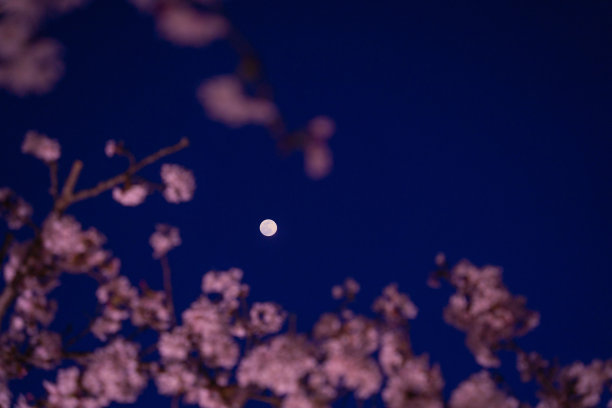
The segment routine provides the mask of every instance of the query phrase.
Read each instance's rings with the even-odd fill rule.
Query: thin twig
[[[97,196],[103,192],[111,189],[117,185],[123,182],[133,174],[145,167],[164,157],[179,151],[185,148],[189,145],[189,140],[186,138],[182,138],[177,144],[162,149],[155,153],[148,156],[131,166],[124,172],[104,181],[98,183],[95,187],[77,192],[72,195],[67,203],[64,204],[64,209],[73,203]]]
[[[161,257],[160,262],[162,267],[163,275],[163,284],[170,316],[171,316],[173,326],[176,322],[176,319],[173,298],[173,292],[171,278],[171,271],[169,263],[166,255]]]
[[[73,193],[75,187],[83,167],[83,162],[77,159],[73,164],[71,170],[62,190],[61,195],[55,202],[55,211],[62,213],[68,206],[70,204]]]
[[[50,163],[49,163],[50,185],[49,194],[55,199],[57,198],[58,190],[58,169],[57,162],[55,161]]]

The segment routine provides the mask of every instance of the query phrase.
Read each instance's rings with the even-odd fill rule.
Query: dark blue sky
[[[610,358],[612,295],[612,136],[612,4],[606,1],[477,1],[468,6],[450,1],[326,1],[236,0],[226,3],[228,15],[258,51],[288,125],[298,127],[319,113],[335,118],[339,130],[331,141],[336,164],[331,176],[319,182],[304,177],[301,154],[281,158],[266,131],[253,127],[232,130],[207,120],[194,95],[197,84],[209,75],[234,71],[237,58],[223,42],[202,50],[178,48],[158,39],[151,19],[118,0],[105,0],[51,23],[45,30],[65,43],[67,75],[49,96],[22,98],[0,93],[1,138],[0,184],[12,186],[35,206],[35,214],[41,218],[49,206],[45,166],[17,153],[25,130],[36,129],[60,140],[63,148],[62,175],[66,175],[70,162],[78,157],[86,162],[79,187],[86,187],[123,169],[121,160],[108,160],[102,151],[107,138],[122,139],[140,156],[189,136],[193,146],[169,160],[193,168],[198,185],[194,201],[180,206],[165,203],[158,195],[136,209],[121,207],[107,195],[70,209],[86,225],[96,225],[109,239],[109,246],[123,261],[124,271],[135,284],[142,278],[161,288],[160,268],[151,258],[147,240],[157,221],[180,226],[184,244],[171,254],[178,308],[182,310],[197,297],[202,274],[212,268],[242,267],[255,300],[276,300],[298,316],[299,327],[307,330],[319,314],[333,308],[329,288],[350,275],[362,283],[361,299],[364,311],[385,284],[396,280],[421,309],[412,332],[416,353],[429,352],[433,361],[441,363],[448,390],[477,369],[463,343],[463,335],[443,323],[441,313],[450,291],[429,289],[425,283],[436,253],[443,250],[452,263],[464,257],[478,264],[495,264],[505,267],[505,281],[513,292],[527,295],[529,306],[543,313],[541,326],[523,340],[524,346],[567,363],[577,359]],[[84,286],[76,295],[69,285],[62,291],[71,298],[62,304],[92,303],[93,287]],[[270,240],[259,235],[258,224],[264,218],[276,219],[280,232]],[[515,362],[507,361],[510,374]]]

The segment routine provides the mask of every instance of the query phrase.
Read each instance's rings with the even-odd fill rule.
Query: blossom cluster
[[[10,230],[30,228],[34,237],[10,244],[2,261],[4,283],[0,298],[0,320],[7,323],[0,335],[0,408],[59,407],[104,408],[114,403],[133,404],[151,382],[160,394],[203,408],[238,408],[255,399],[282,408],[325,408],[350,395],[357,401],[380,400],[389,408],[517,408],[530,406],[501,386],[489,368],[500,366],[499,350],[515,352],[520,380],[537,384],[538,408],[594,408],[601,403],[605,390],[612,388],[612,360],[595,360],[589,364],[576,362],[564,367],[552,364],[537,353],[523,351],[515,341],[537,326],[540,316],[526,308],[526,299],[513,295],[503,283],[500,268],[491,266],[478,267],[464,260],[449,268],[443,255],[435,257],[439,268],[431,282],[447,281],[454,291],[443,314],[447,323],[466,333],[466,344],[482,369],[459,384],[445,402],[443,368],[426,354],[414,352],[410,336],[410,321],[418,317],[418,308],[396,283],[386,286],[372,305],[372,314],[358,314],[351,307],[361,288],[352,277],[332,288],[332,296],[341,303],[336,312],[323,313],[310,332],[298,333],[288,322],[289,313],[273,301],[250,301],[242,270],[208,271],[202,278],[200,295],[179,316],[175,316],[168,262],[170,252],[182,245],[179,228],[159,223],[150,238],[154,258],[161,260],[164,273],[164,290],[134,286],[122,271],[120,260],[107,249],[104,234],[92,227],[86,228],[64,209],[74,201],[109,191],[116,200],[116,188],[136,182],[154,189],[153,184],[136,176],[138,169],[182,147],[185,143],[163,149],[140,162],[133,158],[122,142],[109,142],[105,149],[108,156],[119,154],[132,157],[126,171],[89,190],[74,192],[74,171],[68,176],[61,194],[53,194],[56,204],[38,227],[32,219],[32,207],[8,188],[0,188],[1,215]],[[61,285],[64,273],[95,280],[97,309],[83,335],[97,340],[97,347],[75,352],[72,346],[81,341],[81,335],[69,339],[52,328],[59,309],[53,290]],[[160,193],[171,203],[189,201],[195,189],[192,173],[177,164],[162,164]],[[59,144],[43,134],[28,132],[21,149],[53,168],[60,155]],[[44,380],[44,395],[14,394],[10,388],[35,370],[56,371],[55,377]],[[133,329],[156,339],[147,347],[145,337],[126,336]],[[312,132],[330,132],[320,123],[321,129]]]
[[[152,16],[159,36],[179,47],[205,47],[218,40],[226,39],[228,44],[235,49],[241,62],[235,73],[219,75],[203,80],[197,89],[196,96],[209,117],[234,128],[252,124],[266,127],[278,141],[279,147],[290,151],[301,150],[304,154],[305,173],[312,179],[321,179],[329,174],[333,165],[332,154],[327,142],[335,131],[335,123],[327,116],[318,116],[309,121],[302,130],[286,131],[279,108],[271,98],[268,85],[259,71],[255,53],[252,48],[232,39],[241,37],[221,11],[221,0],[127,0],[137,9]],[[86,4],[91,0],[0,0],[0,87],[20,96],[32,94],[43,94],[51,91],[64,74],[63,47],[56,39],[41,38],[39,31],[46,20],[60,16]],[[150,192],[148,186],[136,183],[113,190],[113,198],[126,206],[136,206],[143,202]],[[60,154],[52,142],[47,146],[42,147],[36,132],[31,132],[30,139],[37,150],[32,150],[26,142],[24,149],[45,161],[56,161]],[[105,152],[110,157],[114,155],[118,146],[115,141],[108,141]],[[168,200],[184,200],[181,196],[174,194]]]

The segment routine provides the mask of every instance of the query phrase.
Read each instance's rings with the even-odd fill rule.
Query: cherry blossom
[[[165,224],[157,224],[155,232],[151,236],[149,242],[154,251],[152,256],[156,259],[163,257],[171,250],[181,244],[181,240],[178,228]]]
[[[110,191],[114,200],[125,206],[138,206],[157,186],[137,173],[144,167],[188,146],[187,138],[138,161],[123,143],[108,139],[104,150],[107,157],[122,156],[129,162],[126,169],[86,190],[75,189],[84,162],[77,160],[62,184],[57,169],[62,150],[58,141],[31,129],[26,134],[20,150],[45,162],[51,175],[50,211],[32,219],[33,207],[8,187],[0,188],[0,213],[10,230],[21,230],[3,245],[3,279],[0,301],[0,407],[98,408],[135,402],[152,379],[159,393],[204,408],[241,408],[254,399],[282,408],[328,408],[341,398],[384,403],[388,408],[514,408],[529,406],[494,381],[490,367],[503,368],[498,352],[516,353],[516,375],[536,386],[537,408],[586,408],[601,405],[605,391],[612,386],[612,360],[575,361],[564,366],[550,362],[538,353],[523,350],[517,340],[539,325],[539,313],[526,309],[526,299],[512,294],[503,282],[501,269],[493,266],[476,267],[464,259],[451,268],[442,252],[435,257],[437,271],[430,281],[434,286],[448,280],[454,291],[442,315],[448,324],[466,333],[466,345],[483,369],[460,383],[445,404],[441,364],[412,349],[410,320],[417,318],[418,308],[395,284],[387,285],[365,315],[350,309],[361,286],[351,278],[332,288],[332,297],[341,301],[336,312],[324,312],[310,331],[298,332],[294,324],[285,324],[289,313],[272,301],[251,301],[242,269],[212,270],[202,276],[201,291],[186,309],[175,315],[168,252],[182,243],[178,228],[158,223],[149,240],[155,259],[161,260],[164,283],[161,291],[142,283],[136,288],[121,267],[121,261],[104,248],[106,237],[94,227],[85,228],[70,211],[71,205]],[[333,119],[318,115],[297,131],[287,130],[278,106],[271,99],[260,71],[253,67],[253,72],[219,75],[203,80],[196,95],[208,116],[233,128],[253,124],[267,127],[283,151],[303,150],[305,174],[319,180],[329,174],[334,162],[328,142],[337,129]],[[85,4],[87,0],[0,0],[0,86],[20,96],[48,92],[63,76],[62,45],[55,40],[38,36],[46,20]],[[159,36],[179,46],[202,47],[238,32],[220,13],[217,0],[130,0],[139,10],[152,14]],[[95,346],[80,344],[81,334],[68,339],[53,325],[60,308],[54,289],[63,284],[65,273],[79,274],[73,278],[94,280],[97,306],[82,336],[94,336]],[[177,204],[192,200],[196,185],[193,173],[177,163],[161,165],[162,193],[166,201]],[[11,385],[38,370],[47,370],[54,380],[43,380],[44,395],[13,395]],[[254,53],[237,50],[242,64],[255,58]]]
[[[449,404],[451,408],[486,408],[490,407],[503,408],[519,408],[519,400],[508,396],[497,388],[487,371],[481,371],[460,384],[453,392]]]
[[[116,154],[117,150],[117,144],[115,140],[110,139],[106,142],[105,147],[105,154],[108,158],[112,157]]]
[[[48,162],[52,162],[59,159],[61,152],[60,146],[57,140],[48,138],[46,135],[31,130],[26,133],[24,141],[22,145],[22,152],[33,155],[43,161]]]
[[[178,45],[185,46],[199,47],[207,45],[212,42],[223,37],[228,33],[229,27],[229,23],[222,17],[216,14],[211,13],[201,12],[196,9],[180,3],[170,3],[158,14],[157,23],[157,28],[161,35],[166,39]]]
[[[416,317],[418,310],[409,298],[408,296],[399,292],[396,284],[391,284],[384,289],[382,296],[377,299],[373,305],[373,309],[381,314],[390,321],[397,321],[403,319],[413,319]]]
[[[466,261],[461,261],[450,272],[450,281],[457,290],[451,297],[448,305],[444,311],[444,319],[451,325],[467,333],[466,343],[480,365],[487,367],[495,367],[499,365],[499,360],[495,355],[495,349],[504,341],[508,341],[525,334],[537,326],[539,322],[539,314],[525,308],[525,299],[519,296],[514,296],[506,289],[501,280],[501,269],[493,266],[478,268]]]
[[[147,187],[141,184],[133,184],[127,188],[115,187],[112,192],[112,196],[114,200],[125,206],[136,206],[141,204],[146,198],[148,194]]]
[[[254,385],[261,388],[270,390],[279,395],[293,394],[299,391],[299,381],[316,367],[317,363],[304,338],[284,335],[276,337],[266,344],[258,346],[243,358],[238,369],[237,378],[240,386]]]
[[[168,202],[175,203],[179,203],[189,201],[193,198],[194,191],[196,186],[194,177],[192,172],[177,164],[164,164],[161,169],[161,177],[164,184],[163,196]]]
[[[276,106],[270,101],[266,99],[251,97],[244,94],[243,85],[237,77],[229,75],[225,75],[212,78],[204,82],[199,88],[197,93],[199,101],[205,109],[210,118],[222,122],[227,125],[233,127],[238,127],[250,124],[269,124],[277,118],[278,114]]]
[[[33,210],[30,204],[15,194],[11,189],[5,187],[0,189],[0,215],[4,217],[9,228],[13,230],[20,229],[30,217],[32,214]]]

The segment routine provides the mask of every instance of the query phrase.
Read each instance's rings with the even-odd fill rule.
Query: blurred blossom
[[[224,75],[209,79],[202,83],[197,92],[198,98],[210,118],[232,127],[238,127],[250,124],[255,124],[264,125],[272,123],[278,116],[278,112],[276,106],[269,99],[251,97],[245,94],[242,83],[238,77],[231,75]]]
[[[21,149],[23,153],[32,155],[47,163],[59,160],[61,152],[60,146],[57,140],[48,138],[47,135],[31,130],[26,133],[25,138],[22,144]]]
[[[228,308],[232,310],[237,308],[239,303],[237,299],[241,296],[248,294],[249,289],[248,285],[242,283],[241,281],[243,274],[243,270],[236,268],[232,268],[227,271],[210,271],[205,274],[202,280],[202,292],[207,295],[212,295],[217,294],[222,296],[220,303]]]
[[[449,303],[444,310],[444,317],[447,323],[461,330],[466,332],[466,344],[480,365],[486,367],[496,367],[500,364],[499,360],[495,355],[494,349],[504,341],[509,341],[530,331],[539,324],[539,314],[529,310],[525,307],[526,300],[520,296],[513,296],[504,285],[501,279],[502,272],[500,268],[492,266],[478,268],[467,261],[462,261],[450,270],[450,280],[457,292],[450,297]]]
[[[33,28],[27,19],[14,16],[9,16],[0,20],[0,58],[5,59],[9,59],[14,57],[21,53],[23,49],[26,45],[32,33]]]
[[[461,383],[452,393],[449,403],[449,408],[488,408],[492,407],[499,408],[518,408],[520,404],[518,400],[505,394],[505,393],[498,389],[487,371],[481,371]]]
[[[146,186],[142,184],[132,184],[129,188],[115,187],[112,191],[112,196],[114,200],[125,206],[135,206],[139,205],[144,202],[148,194],[148,190]]]
[[[171,316],[168,308],[165,302],[166,300],[164,292],[146,290],[141,296],[137,296],[132,299],[130,306],[131,312],[132,324],[137,327],[149,327],[155,330],[162,331],[168,329],[170,325]]]
[[[161,169],[161,176],[164,186],[163,195],[168,202],[174,203],[178,203],[190,201],[193,197],[196,186],[194,177],[191,171],[177,164],[164,164]]]
[[[15,408],[35,408],[35,406],[29,404],[27,398],[23,395],[19,395]],[[2,403],[2,397],[0,394],[0,407],[3,406]],[[10,406],[8,404],[8,402],[6,406]],[[0,393],[2,392],[1,390]]]
[[[440,252],[436,254],[435,259],[434,261],[436,266],[440,267],[444,267],[446,264],[446,257],[444,253]]]
[[[612,360],[604,361],[595,359],[588,366],[581,362],[576,362],[564,367],[556,366],[552,369],[547,371],[537,371],[541,361],[530,367],[531,375],[539,374],[540,376],[545,373],[546,380],[552,385],[537,392],[540,401],[536,408],[558,408],[569,407],[588,408],[600,406],[602,394],[606,385],[610,386],[612,378]],[[612,405],[612,400],[607,403],[608,408]],[[535,361],[540,359],[532,354],[530,357],[536,357]]]
[[[225,303],[220,304],[211,302],[206,296],[201,296],[199,299],[192,303],[190,307],[182,313],[182,318],[184,325],[188,330],[201,358],[211,367],[216,367],[230,369],[236,365],[240,355],[240,349],[238,344],[233,338],[230,322],[232,309],[225,308]]]
[[[161,356],[164,361],[184,361],[187,357],[191,347],[188,337],[188,330],[184,327],[177,327],[170,332],[162,333],[158,342],[158,349]]]
[[[21,52],[0,65],[0,86],[8,89],[19,96],[24,96],[31,93],[40,94],[50,91],[63,75],[64,71],[64,65],[60,58],[60,54],[62,49],[59,43],[50,39],[41,39],[37,41],[29,44],[21,50]]]
[[[105,154],[108,158],[112,157],[116,154],[117,144],[115,140],[111,139],[106,142],[105,147]]]
[[[197,371],[194,367],[181,363],[171,363],[163,366],[163,369],[158,368],[154,374],[155,378],[155,382],[159,393],[163,395],[174,396],[179,394],[186,393],[191,390],[195,389],[195,383],[199,380]]]
[[[61,336],[57,333],[46,331],[42,331],[30,338],[30,345],[33,349],[32,355],[30,359],[30,362],[37,367],[49,370],[54,368],[61,360],[62,345]]]
[[[401,321],[407,319],[413,319],[416,317],[418,310],[417,308],[407,295],[399,292],[396,284],[391,284],[384,288],[382,296],[376,299],[373,305],[373,310],[380,313],[389,321]]]
[[[107,282],[99,287],[96,292],[96,296],[99,304],[103,307],[102,313],[94,322],[91,329],[93,334],[99,339],[105,341],[108,337],[108,335],[116,333],[121,329],[122,324],[129,316],[129,308],[138,295],[136,290],[125,276],[120,276]]]
[[[286,318],[286,314],[279,305],[269,302],[262,303],[257,302],[253,304],[249,313],[250,319],[250,327],[256,334],[263,335],[278,332],[282,327]]]
[[[243,358],[237,372],[238,384],[243,387],[251,385],[270,390],[278,395],[295,394],[299,389],[301,380],[317,366],[316,358],[309,351],[305,338],[286,336],[281,335],[274,338],[268,343],[257,346]]]
[[[146,385],[148,379],[139,367],[138,354],[139,346],[118,337],[104,347],[98,349],[88,357],[86,367],[82,375],[76,367],[58,370],[56,384],[45,380],[44,385],[49,395],[47,405],[50,408],[83,407],[91,408],[109,406],[112,402],[125,403],[133,403]]]
[[[73,216],[61,216],[52,215],[44,222],[42,234],[43,244],[45,248],[54,255],[67,256],[84,252],[86,249],[86,245],[82,238],[81,231],[81,225]]]
[[[0,215],[5,218],[6,221],[9,228],[15,230],[20,229],[31,216],[33,211],[32,207],[27,202],[17,195],[9,188],[4,187],[0,189]]]
[[[444,408],[441,395],[444,383],[440,370],[438,366],[429,367],[427,355],[409,359],[402,365],[394,376],[390,376],[382,393],[382,398],[388,408],[404,408],[408,407],[423,408]]]
[[[358,282],[351,278],[347,278],[342,285],[335,285],[332,289],[332,298],[337,299],[346,298],[352,300],[359,291],[360,290],[360,286]]]
[[[335,123],[332,119],[326,116],[321,115],[314,118],[310,120],[307,126],[308,133],[315,139],[322,140],[326,140],[330,138],[334,133],[336,128]]]
[[[181,237],[178,228],[165,224],[156,224],[156,231],[151,236],[149,242],[154,251],[153,256],[156,260],[166,255],[169,251],[178,246],[181,245]]]
[[[31,94],[41,94],[50,91],[64,73],[64,66],[60,56],[62,48],[57,41],[46,38],[37,38],[36,33],[46,18],[67,12],[87,2],[87,0],[0,0],[0,13],[2,17],[0,21],[0,86],[20,96]]]
[[[304,147],[304,165],[306,174],[311,178],[317,180],[326,177],[331,171],[333,164],[332,152],[326,144],[318,141],[310,142]]]
[[[201,12],[196,9],[180,3],[170,3],[158,14],[157,26],[159,33],[166,39],[178,45],[185,46],[199,47],[207,45],[212,42],[225,36],[229,30],[229,24],[226,19],[216,14]]]

